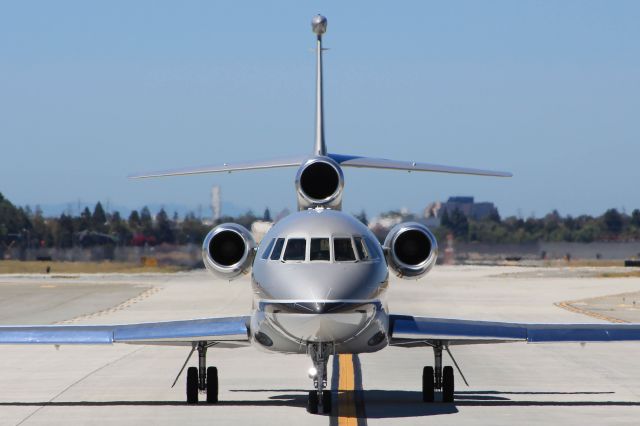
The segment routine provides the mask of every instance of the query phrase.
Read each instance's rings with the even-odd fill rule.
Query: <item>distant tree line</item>
[[[106,212],[99,201],[91,211],[87,206],[78,216],[64,213],[57,217],[45,218],[40,208],[19,207],[15,206],[0,194],[0,247],[11,247],[15,246],[23,248],[49,247],[66,248],[77,246],[114,245],[127,246],[143,246],[147,245],[201,243],[212,225],[205,223],[192,212],[181,218],[175,212],[171,217],[163,208],[153,216],[147,207],[132,211],[127,218],[121,216],[119,212]],[[258,218],[252,212],[236,217],[223,216],[215,224],[225,222],[236,222],[248,227]],[[268,208],[264,215],[270,217]]]
[[[541,218],[520,218],[512,216],[502,219],[497,213],[482,220],[474,220],[467,217],[459,210],[454,210],[450,215],[446,211],[440,219],[441,225],[437,232],[443,236],[448,233],[452,233],[456,240],[470,242],[503,243],[518,243],[542,241],[553,242],[582,242],[586,243],[597,241],[635,241],[640,240],[640,209],[634,209],[631,214],[622,213],[615,209],[609,209],[603,215],[594,217],[587,215],[582,215],[575,217],[570,215],[562,216],[555,210]]]
[[[147,207],[132,211],[126,219],[118,211],[106,212],[99,201],[91,211],[87,206],[78,216],[64,213],[57,217],[44,217],[40,208],[16,207],[0,193],[0,249],[15,246],[23,248],[50,247],[64,248],[103,245],[138,246],[165,244],[200,244],[212,226],[224,222],[236,222],[250,229],[252,223],[257,220],[271,220],[271,214],[267,208],[260,218],[250,211],[237,217],[224,216],[214,223],[206,223],[191,212],[180,218],[176,212],[170,216],[163,208],[153,216]],[[518,243],[542,241],[590,242],[597,241],[640,241],[640,209],[634,209],[631,214],[622,213],[615,209],[610,209],[600,216],[561,216],[556,210],[541,218],[526,218],[508,217],[503,219],[496,213],[482,220],[473,220],[457,209],[450,213],[444,212],[440,219],[441,226],[432,229],[441,242],[449,234],[453,234],[457,241],[495,243]],[[368,223],[367,214],[363,211],[355,216],[364,223]],[[403,214],[403,220],[421,220],[411,214]],[[400,215],[400,212],[389,212],[385,215]]]
[[[570,215],[562,216],[555,210],[541,218],[521,218],[513,216],[502,219],[497,211],[482,220],[472,219],[459,209],[451,211],[444,210],[439,219],[440,225],[431,227],[438,240],[444,242],[448,235],[452,235],[456,241],[465,242],[499,243],[561,242],[628,241],[640,241],[640,209],[633,210],[631,214],[620,212],[616,209],[610,209],[600,216],[581,215],[576,217]],[[414,214],[398,211],[390,211],[380,215],[381,219],[392,219],[406,221],[430,222]],[[388,230],[376,226],[372,229],[380,241],[384,240]]]

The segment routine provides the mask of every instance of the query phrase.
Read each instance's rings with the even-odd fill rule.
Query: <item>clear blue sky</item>
[[[472,195],[482,201],[495,201],[502,214],[541,215],[555,208],[564,214],[600,214],[607,208],[640,209],[640,1],[576,1],[318,2],[277,2],[43,1],[3,2],[0,9],[0,192],[19,205],[106,200],[133,208],[149,203],[208,204],[211,184],[220,184],[224,200],[261,211],[266,207],[294,207],[294,169],[129,182],[124,176],[134,172],[312,152],[313,139],[314,59],[310,18],[319,11],[329,18],[325,67],[327,143],[331,152],[346,153],[513,171],[513,180],[382,171],[346,170],[345,211],[357,212],[364,207],[370,214],[402,206],[417,212],[432,200],[444,200],[450,195]]]

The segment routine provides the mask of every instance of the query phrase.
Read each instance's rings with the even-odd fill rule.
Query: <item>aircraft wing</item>
[[[188,345],[197,341],[218,342],[223,346],[234,347],[248,343],[247,328],[249,317],[226,317],[224,318],[209,318],[175,321],[116,325],[53,325],[31,326],[0,326],[0,344],[107,344],[118,343],[143,344]]]
[[[609,323],[587,324],[534,324],[480,321],[419,317],[399,315],[390,315],[390,323],[391,345],[411,347],[416,346],[430,346],[432,341],[443,341],[450,345],[511,342],[520,341],[530,343],[581,342],[640,341],[640,324],[613,324]]]
[[[215,165],[178,169],[150,172],[137,174],[133,174],[127,177],[134,179],[173,176],[201,174],[224,172],[265,169],[287,167],[299,167],[308,157],[306,156],[298,156],[294,157],[289,157],[258,161],[231,163],[226,163]]]
[[[374,158],[353,155],[331,154],[327,155],[344,167],[370,168],[400,170],[407,171],[435,172],[457,174],[503,177],[512,177],[511,173],[507,172],[449,166],[410,161],[403,161]]]

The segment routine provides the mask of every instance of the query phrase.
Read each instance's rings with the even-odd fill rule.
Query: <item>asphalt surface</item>
[[[305,374],[311,362],[304,356],[269,354],[251,348],[209,350],[209,364],[219,366],[220,404],[186,406],[183,376],[173,390],[170,385],[187,355],[186,348],[123,345],[105,346],[0,346],[0,425],[65,424],[69,425],[208,424],[377,424],[593,424],[637,424],[640,414],[640,343],[527,345],[517,344],[458,346],[452,350],[471,386],[466,387],[456,372],[456,403],[423,404],[419,393],[422,367],[434,361],[430,349],[387,348],[381,352],[334,360],[329,371],[335,406],[331,416],[313,416],[305,413],[306,393],[312,384]],[[578,270],[501,267],[437,267],[424,279],[417,281],[392,280],[388,302],[393,313],[489,320],[545,322],[603,322],[589,313],[606,311],[606,318],[640,322],[640,312],[631,308],[640,290],[639,278],[599,278]],[[165,275],[17,276],[0,276],[0,324],[26,324],[68,322],[76,324],[136,322],[247,314],[250,307],[251,292],[247,278],[230,283],[216,280],[204,272]],[[562,308],[567,301],[572,309]]]

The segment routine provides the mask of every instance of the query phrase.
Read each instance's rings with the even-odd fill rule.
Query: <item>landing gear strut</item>
[[[307,409],[308,412],[313,414],[322,413],[331,413],[331,394],[330,390],[325,390],[327,383],[327,367],[328,359],[332,352],[332,345],[328,343],[310,343],[307,347],[307,351],[311,358],[313,363],[315,374],[310,376],[313,378],[315,390],[309,391]]]
[[[199,392],[206,392],[206,403],[214,403],[218,402],[218,372],[216,367],[213,366],[206,368],[206,355],[207,349],[212,345],[204,341],[198,342],[196,348],[198,352],[199,362],[199,367],[189,367],[187,371],[187,380],[186,385],[187,403],[194,404],[198,403],[198,396]]]
[[[449,403],[453,402],[454,398],[454,378],[453,367],[449,366],[442,367],[442,357],[443,345],[441,341],[436,341],[433,346],[434,356],[434,367],[426,366],[423,369],[422,385],[423,399],[424,402],[433,402],[435,399],[435,390],[441,391],[442,395],[442,402]],[[448,350],[445,346],[444,350]]]

